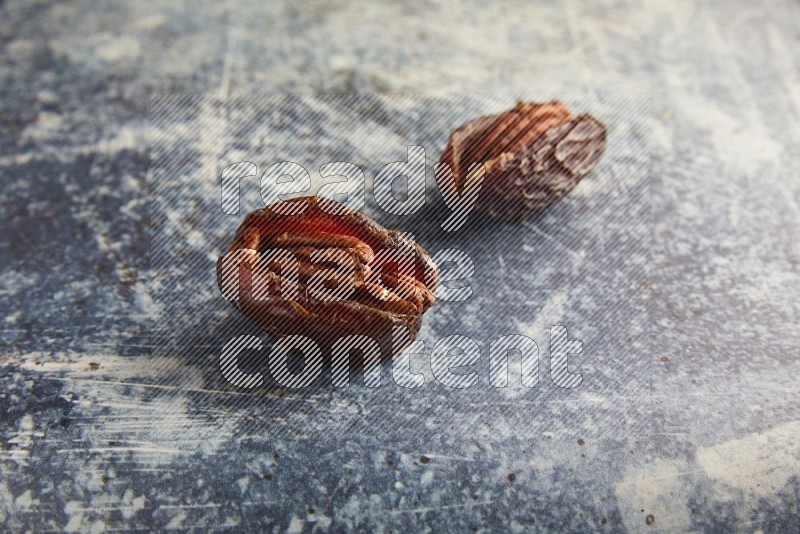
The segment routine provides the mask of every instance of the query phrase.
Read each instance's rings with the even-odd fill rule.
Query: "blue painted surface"
[[[2,186],[0,261],[0,524],[12,530],[180,529],[362,530],[795,531],[800,521],[798,353],[800,97],[799,9],[796,3],[704,5],[566,1],[544,5],[359,4],[261,5],[257,2],[141,3],[124,6],[91,1],[68,4],[5,1],[0,8],[0,174]],[[387,386],[336,389],[323,382],[306,391],[239,390],[226,383],[218,368],[219,347],[227,334],[252,331],[214,291],[212,261],[239,220],[192,217],[190,201],[204,210],[215,186],[215,167],[237,156],[235,142],[221,149],[203,111],[182,118],[189,131],[169,133],[169,145],[186,156],[185,185],[167,206],[185,231],[171,240],[190,260],[184,276],[200,290],[175,289],[178,301],[166,300],[150,256],[153,226],[149,188],[152,95],[203,94],[222,99],[263,92],[393,93],[428,97],[375,99],[387,114],[368,107],[357,126],[374,135],[373,143],[341,142],[345,130],[330,107],[318,106],[310,123],[340,125],[303,137],[310,165],[352,155],[373,176],[379,164],[401,158],[406,141],[422,138],[435,158],[446,142],[447,111],[419,120],[432,95],[491,95],[547,99],[559,97],[604,119],[611,133],[608,157],[562,204],[526,225],[483,225],[477,233],[442,234],[416,220],[407,223],[427,248],[461,247],[475,259],[474,297],[466,303],[440,303],[427,314],[421,337],[429,343],[456,331],[477,339],[485,355],[491,338],[516,331],[532,336],[543,351],[542,382],[538,388],[490,388],[485,358],[479,387],[454,392],[436,383],[429,371],[419,391]],[[585,376],[580,389],[561,390],[545,379],[549,324],[564,324],[585,349],[569,361]],[[154,317],[169,302],[186,303],[173,346],[153,345]],[[293,145],[284,139],[251,137],[240,153],[261,153],[260,168]],[[370,213],[389,226],[402,225],[370,206]]]

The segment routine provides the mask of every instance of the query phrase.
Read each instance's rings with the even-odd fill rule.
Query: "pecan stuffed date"
[[[457,189],[461,190],[475,176],[469,172],[473,164],[484,164],[486,175],[475,206],[476,211],[495,219],[508,220],[524,219],[548,207],[572,190],[582,178],[593,169],[604,151],[606,140],[605,127],[589,114],[583,114],[573,117],[568,108],[559,101],[541,104],[527,104],[520,101],[513,110],[496,115],[481,117],[455,130],[452,135],[440,162],[450,165]]]
[[[228,251],[217,263],[217,278],[220,289],[238,310],[260,327],[276,335],[303,334],[324,345],[344,336],[356,334],[369,336],[382,344],[390,340],[393,327],[398,326],[408,330],[407,343],[414,339],[421,325],[422,316],[433,304],[438,275],[437,269],[427,252],[404,235],[384,228],[363,214],[349,209],[332,200],[318,197],[303,197],[273,205],[249,214],[240,226]]]

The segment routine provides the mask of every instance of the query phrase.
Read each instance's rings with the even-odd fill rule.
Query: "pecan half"
[[[495,219],[516,220],[528,217],[548,207],[572,190],[582,178],[594,168],[605,149],[606,133],[604,126],[589,114],[583,114],[573,117],[568,108],[558,100],[549,103],[535,104],[518,103],[514,109],[497,115],[481,117],[462,126],[452,133],[448,145],[441,158],[441,163],[449,164],[459,192],[476,175],[469,173],[473,164],[483,164],[486,172],[483,184],[475,205],[476,211]]]
[[[237,309],[260,327],[276,335],[303,334],[324,345],[346,335],[359,334],[369,336],[382,344],[391,339],[392,326],[400,326],[408,330],[407,342],[413,341],[420,327],[422,316],[433,304],[438,271],[427,252],[415,242],[395,231],[387,230],[364,214],[348,209],[332,200],[318,197],[301,197],[250,213],[239,227],[227,254],[217,261],[217,281],[221,290]],[[284,216],[298,206],[306,206],[301,213]]]

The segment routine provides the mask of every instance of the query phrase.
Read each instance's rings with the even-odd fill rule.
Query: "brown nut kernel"
[[[222,292],[239,311],[260,327],[278,336],[300,334],[326,345],[342,337],[357,334],[369,336],[383,346],[391,340],[392,328],[398,326],[407,331],[406,343],[413,341],[421,325],[422,316],[435,302],[434,294],[439,272],[427,252],[414,242],[395,231],[387,230],[364,214],[348,209],[332,200],[318,197],[303,197],[284,202],[250,213],[239,227],[227,254],[217,261],[217,281]],[[292,215],[281,214],[291,212],[304,205],[303,212]]]
[[[573,118],[567,107],[559,101],[541,104],[526,104],[520,101],[514,109],[500,114],[481,117],[460,127],[451,134],[449,143],[441,158],[441,163],[450,165],[457,189],[461,192],[467,182],[476,178],[469,172],[473,164],[484,164],[486,175],[475,206],[477,212],[499,220],[517,220],[526,218],[548,207],[575,187],[582,177],[592,170],[603,153],[606,142],[606,131],[601,123],[586,113]]]

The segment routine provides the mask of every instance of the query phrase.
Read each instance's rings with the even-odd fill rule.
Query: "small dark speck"
[[[512,483],[515,482],[516,478],[516,475],[513,473],[511,473],[507,475],[507,480]]]
[[[394,463],[392,459],[391,458],[387,458],[386,461],[386,465],[390,467],[393,467],[394,465]]]
[[[118,447],[122,445],[121,442],[115,440],[112,440],[108,441],[108,446],[111,447]]]
[[[424,464],[428,464],[430,462],[430,458],[424,455],[421,455],[419,459],[420,463]]]
[[[577,443],[580,447],[581,446],[585,445],[585,440],[581,438],[580,437],[577,441]]]
[[[53,423],[50,427],[54,427],[57,425],[61,426],[63,428],[67,428],[70,424],[70,419],[65,417],[60,419],[57,423]]]
[[[272,475],[270,474],[266,473],[264,474],[263,475],[263,479],[268,481],[272,480]]]
[[[96,362],[90,362],[89,364],[89,368],[92,370],[96,370],[100,368],[100,364]]]
[[[315,513],[315,509],[311,507],[309,507],[308,510],[308,514],[310,515],[314,515]]]
[[[608,520],[606,517],[602,517],[604,518],[601,518],[600,523],[604,525],[607,524]]]
[[[103,484],[107,484],[109,481],[110,480],[109,477],[105,476],[104,475],[101,479],[103,483]]]
[[[274,460],[278,460],[280,457],[278,453],[276,451],[273,455]]]
[[[669,357],[665,355],[666,356],[661,356],[660,361],[665,363],[670,361]]]
[[[98,265],[97,270],[99,274],[107,274],[111,272],[112,270],[112,266],[110,262],[101,261]]]
[[[646,516],[645,521],[647,525],[652,525],[655,521],[655,517],[651,514],[650,514]]]

